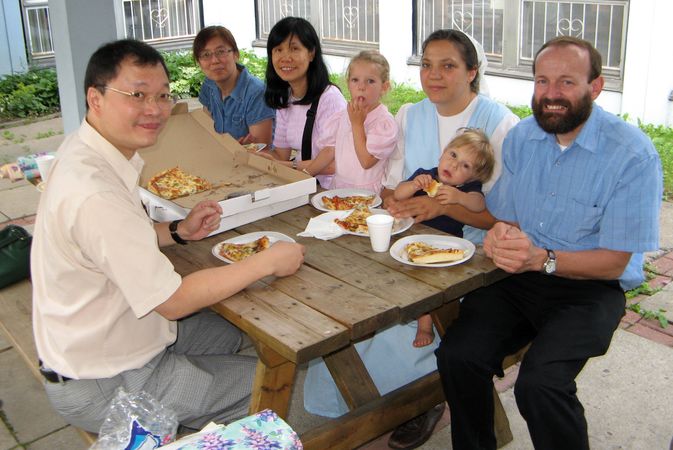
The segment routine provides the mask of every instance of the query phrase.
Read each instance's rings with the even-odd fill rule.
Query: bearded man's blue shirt
[[[526,118],[510,131],[503,144],[503,173],[487,197],[488,210],[499,220],[517,222],[536,246],[561,251],[575,251],[605,249],[628,252],[634,254],[619,281],[624,289],[630,289],[639,285],[644,279],[642,267],[644,252],[658,249],[658,229],[662,192],[662,170],[658,154],[649,138],[636,127],[593,104],[592,112],[573,143],[563,151],[557,142],[555,135],[541,129],[534,117]]]

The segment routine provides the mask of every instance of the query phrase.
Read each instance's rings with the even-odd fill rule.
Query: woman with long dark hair
[[[327,119],[336,112],[346,108],[346,101],[338,88],[330,82],[327,67],[323,59],[320,41],[314,28],[306,19],[295,17],[286,17],[275,24],[269,34],[267,41],[268,64],[266,74],[266,89],[264,97],[267,105],[277,110],[272,156],[277,159],[298,170],[305,169],[308,161],[316,157],[320,150],[316,144],[323,130]],[[326,187],[330,185],[334,168],[333,164],[316,177],[322,186]],[[302,143],[307,132],[311,132],[311,138],[305,146],[302,158]],[[313,106],[315,110],[313,123],[307,123],[307,115]],[[289,161],[294,153],[296,154],[294,161]]]

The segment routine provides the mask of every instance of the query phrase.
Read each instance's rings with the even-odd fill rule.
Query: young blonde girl
[[[318,142],[320,154],[303,169],[310,174],[323,173],[333,167],[335,174],[330,188],[362,188],[377,192],[381,191],[383,175],[387,160],[394,150],[398,132],[397,124],[385,105],[381,104],[381,98],[390,88],[389,74],[390,70],[387,60],[377,51],[362,51],[351,60],[347,70],[347,81],[351,99],[346,110],[335,113],[330,119],[325,130]]]
[[[437,179],[441,184],[435,197],[442,205],[458,204],[473,212],[482,212],[485,208],[485,200],[482,191],[482,184],[488,182],[493,172],[494,164],[494,151],[485,134],[479,130],[467,129],[452,140],[443,151],[437,167],[432,169],[419,169],[406,181],[399,184],[394,192],[395,199],[401,200],[420,195],[427,195],[424,191]],[[431,317],[423,314],[418,320],[417,334],[412,344],[416,347],[428,346],[434,339]],[[447,216],[440,216],[424,223],[428,225],[459,237],[463,235],[462,230],[463,224]]]

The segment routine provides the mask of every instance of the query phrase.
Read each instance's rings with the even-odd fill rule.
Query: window
[[[27,49],[32,58],[41,58],[53,56],[53,51],[49,13],[47,4],[47,0],[23,0],[23,7],[24,21]]]
[[[159,47],[168,48],[182,47],[190,44],[200,27],[200,0],[120,0],[123,10],[123,23],[126,37],[147,41]],[[41,59],[44,64],[53,63],[53,48],[48,4],[48,0],[22,0],[26,41],[29,58],[32,63],[39,63]]]
[[[570,35],[590,41],[599,51],[603,58],[603,73],[606,78],[606,87],[620,90],[623,74],[626,30],[627,25],[629,0],[558,1],[546,0],[415,0],[414,9],[416,13],[415,55],[411,59],[413,63],[418,61],[423,40],[433,31],[440,28],[455,28],[469,34],[482,43],[489,62],[489,73],[523,77],[531,77],[531,64],[536,51],[544,42],[557,35]]]
[[[126,37],[152,42],[162,40],[172,40],[189,37],[191,41],[200,28],[198,0],[123,0],[124,22],[124,28]]]
[[[378,49],[378,0],[257,0],[256,6],[260,45],[264,43],[271,29],[276,22],[287,16],[295,16],[302,17],[310,21],[316,29],[325,50],[332,54],[345,55],[352,55],[358,51],[368,48]]]

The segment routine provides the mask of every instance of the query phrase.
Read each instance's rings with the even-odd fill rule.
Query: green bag
[[[29,277],[30,273],[30,253],[32,237],[24,228],[14,225],[8,225],[0,231],[0,288]]]

